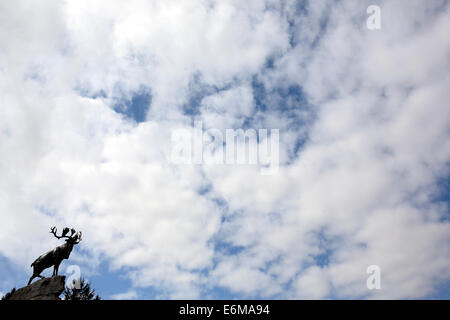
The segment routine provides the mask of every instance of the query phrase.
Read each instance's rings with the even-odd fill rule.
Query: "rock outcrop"
[[[33,283],[28,286],[18,289],[12,294],[9,300],[60,300],[59,297],[64,290],[65,286],[65,276],[55,276],[51,278],[45,278],[37,281]]]

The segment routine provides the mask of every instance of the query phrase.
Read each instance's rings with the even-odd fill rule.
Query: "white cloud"
[[[0,9],[0,119],[0,213],[5,223],[0,225],[1,256],[28,273],[31,260],[58,243],[46,233],[50,225],[71,225],[83,231],[84,239],[73,258],[94,273],[103,258],[131,279],[134,287],[153,287],[162,293],[157,297],[199,298],[218,285],[248,297],[322,298],[326,297],[417,298],[432,293],[438,283],[449,280],[449,229],[447,204],[434,202],[437,179],[448,176],[449,143],[448,134],[449,65],[448,6],[440,1],[381,2],[382,30],[372,31],[365,29],[366,3],[306,3],[306,10],[296,11],[296,1],[288,1],[283,8],[277,1],[214,1],[118,2],[92,1],[88,5],[70,0],[60,4],[19,2]],[[255,166],[177,166],[169,163],[171,130],[192,125],[190,117],[182,112],[193,94],[199,95],[197,118],[207,127],[228,128],[246,125],[280,129],[281,167],[276,175],[263,177]],[[150,90],[152,98],[146,122],[135,124],[112,110],[115,102],[129,99],[142,88]],[[366,287],[366,266],[376,264],[382,267],[382,291],[368,291]],[[285,100],[278,88],[300,87],[308,106],[301,106],[296,100]],[[264,86],[266,110],[257,110],[256,91],[251,85],[255,78]],[[318,267],[317,258],[329,252],[328,265]],[[296,159],[292,155],[299,137],[304,141]],[[113,297],[135,298],[136,291],[132,290]],[[268,59],[273,57],[273,67],[264,68]]]
[[[251,117],[254,110],[254,102],[252,89],[248,84],[240,87],[234,88],[208,96],[202,100],[202,119],[206,128],[217,128],[223,130],[227,128],[239,128],[243,127],[244,122],[247,118]]]
[[[130,291],[129,291],[112,295],[111,298],[111,299],[116,300],[130,300],[137,299],[138,297],[138,295],[136,291],[132,290]]]
[[[308,299],[321,299],[326,298],[330,291],[330,286],[328,282],[328,278],[325,270],[314,266],[305,270],[298,278],[295,283],[296,297]]]

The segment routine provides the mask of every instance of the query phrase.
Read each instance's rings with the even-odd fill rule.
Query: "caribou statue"
[[[53,276],[58,275],[59,266],[63,259],[68,259],[72,250],[74,245],[78,244],[82,240],[81,238],[82,232],[76,232],[75,229],[64,228],[60,237],[57,234],[57,227],[52,227],[50,232],[58,239],[64,238],[66,242],[65,243],[46,253],[37,258],[31,265],[33,268],[33,275],[29,278],[28,286],[35,277],[45,278],[39,274],[44,270],[54,265]],[[70,230],[71,234],[69,236],[68,234]]]

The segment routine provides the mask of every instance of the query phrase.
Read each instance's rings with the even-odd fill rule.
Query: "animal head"
[[[52,227],[50,233],[51,233],[58,239],[64,238],[67,244],[74,245],[79,243],[82,239],[82,233],[81,231],[77,232],[73,228],[71,229],[67,228],[67,227],[63,229],[61,236],[57,236],[57,229],[56,227]],[[71,234],[69,236],[68,234],[70,230]]]

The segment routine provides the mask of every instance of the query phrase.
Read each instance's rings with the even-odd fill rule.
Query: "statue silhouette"
[[[33,268],[33,273],[29,280],[28,285],[29,285],[35,277],[45,278],[39,274],[44,270],[54,265],[53,276],[58,275],[59,266],[63,259],[68,259],[72,250],[74,245],[78,244],[82,240],[81,238],[82,232],[76,232],[74,229],[64,228],[61,236],[58,236],[56,227],[52,227],[50,232],[58,239],[64,238],[66,242],[65,243],[46,253],[37,258],[31,265]],[[71,234],[67,236],[70,230]]]

